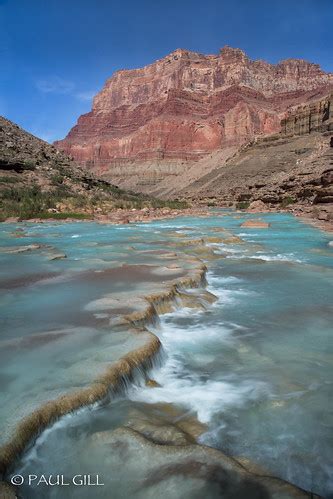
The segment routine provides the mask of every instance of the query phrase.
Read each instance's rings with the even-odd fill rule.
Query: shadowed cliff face
[[[324,73],[318,65],[301,60],[287,60],[274,65],[261,61],[252,61],[239,49],[224,47],[218,55],[204,55],[179,49],[162,59],[141,69],[117,71],[106,83],[103,89],[95,98],[91,112],[80,117],[77,124],[63,141],[58,141],[56,145],[90,168],[107,174],[120,185],[136,186],[138,182],[127,179],[134,171],[154,183],[184,171],[189,163],[197,161],[225,148],[238,147],[257,135],[277,132],[288,108],[325,96],[333,87],[333,74]]]

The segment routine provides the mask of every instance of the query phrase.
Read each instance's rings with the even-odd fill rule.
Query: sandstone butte
[[[160,194],[174,182],[175,186],[192,182],[236,154],[240,147],[255,137],[273,134],[281,130],[281,122],[292,108],[319,100],[333,91],[333,74],[326,73],[316,64],[296,59],[288,59],[274,65],[261,60],[250,60],[242,50],[225,46],[217,55],[204,55],[186,50],[178,49],[162,59],[140,69],[118,71],[105,83],[104,87],[94,98],[91,112],[81,116],[66,138],[55,143],[56,147],[69,154],[82,165],[102,175],[121,187]],[[214,166],[209,166],[211,161],[215,162]]]

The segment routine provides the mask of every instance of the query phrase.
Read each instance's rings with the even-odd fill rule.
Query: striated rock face
[[[250,60],[242,50],[224,47],[218,55],[206,55],[179,49],[162,59],[141,69],[117,71],[106,83],[103,89],[94,99],[92,111],[80,117],[77,124],[64,139],[55,145],[88,167],[107,174],[112,180],[120,185],[148,192],[168,177],[173,178],[186,170],[188,165],[221,150],[239,146],[259,134],[270,134],[280,130],[280,123],[287,109],[327,95],[333,88],[333,74],[324,73],[318,65],[301,60],[285,60],[276,65]],[[139,184],[140,177],[145,176],[145,182]]]
[[[327,97],[309,104],[297,107],[289,111],[284,119],[282,120],[281,125],[282,133],[289,135],[298,135],[307,134],[316,131],[333,131],[333,93]]]

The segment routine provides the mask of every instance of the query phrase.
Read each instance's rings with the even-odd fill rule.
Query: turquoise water
[[[40,436],[34,447],[25,454],[15,470],[21,473],[101,473],[105,484],[102,490],[93,490],[95,497],[142,497],[131,484],[131,479],[119,470],[120,454],[110,456],[98,438],[99,432],[110,432],[130,422],[138,412],[151,419],[160,408],[171,404],[178,412],[168,416],[170,424],[184,416],[197,418],[204,428],[197,441],[241,459],[248,459],[268,474],[280,477],[310,491],[329,497],[333,494],[332,471],[332,386],[333,250],[328,245],[330,236],[288,215],[270,214],[259,216],[272,224],[269,229],[240,228],[241,221],[255,216],[218,212],[210,218],[183,218],[121,228],[84,224],[55,225],[25,228],[31,238],[11,239],[10,246],[42,242],[55,246],[69,257],[65,260],[48,261],[40,255],[47,249],[12,255],[3,255],[3,279],[8,279],[2,310],[5,316],[2,338],[22,337],[51,330],[79,329],[77,340],[72,340],[74,353],[83,337],[83,350],[87,355],[80,358],[81,368],[90,356],[88,351],[94,350],[94,372],[98,372],[100,345],[95,342],[96,334],[106,338],[112,315],[108,308],[107,319],[99,298],[110,294],[133,293],[159,285],[151,271],[143,278],[138,269],[129,269],[125,278],[112,279],[110,267],[119,268],[120,263],[161,266],[162,254],[155,250],[177,251],[178,255],[192,249],[179,246],[183,238],[221,237],[221,241],[207,243],[215,253],[215,259],[202,255],[208,266],[208,289],[219,299],[204,310],[180,308],[161,317],[160,324],[151,327],[161,340],[166,355],[164,364],[149,375],[160,385],[152,388],[138,381],[117,401],[68,416]],[[23,486],[24,497],[91,497],[91,491],[53,488],[52,492]],[[109,358],[118,358],[123,352],[137,345],[130,334],[118,330],[118,338],[108,344]],[[43,365],[35,383],[40,387],[42,374],[47,384],[59,367],[60,346],[47,376]],[[133,477],[144,473],[144,449],[141,458],[127,464]],[[8,377],[7,404],[16,392],[11,389],[11,376],[15,376],[12,359],[4,375]],[[38,281],[13,288],[9,287],[11,281],[39,274]],[[0,243],[9,246],[7,232]],[[64,370],[62,377],[65,386],[68,372]],[[240,241],[230,239],[230,235],[238,236]],[[22,380],[18,374],[17,383],[21,386]]]
[[[182,275],[182,269],[169,269],[165,267],[178,260],[173,257],[166,259],[156,243],[152,252],[146,252],[150,241],[158,243],[158,235],[143,228],[139,231],[132,228],[105,226],[90,223],[54,224],[21,224],[17,226],[3,225],[1,229],[0,250],[1,277],[0,322],[1,329],[0,344],[0,416],[3,428],[0,434],[0,444],[7,442],[13,432],[18,421],[43,403],[86,386],[102,374],[108,366],[128,352],[146,343],[148,337],[134,333],[127,327],[116,325],[123,314],[142,309],[148,305],[141,297],[162,287],[164,282]],[[136,250],[132,244],[132,238],[140,234],[140,239],[135,239]],[[67,258],[53,259],[56,255]]]

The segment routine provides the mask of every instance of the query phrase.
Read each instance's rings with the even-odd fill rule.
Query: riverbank
[[[2,221],[2,223],[19,223],[23,222],[38,223],[47,223],[55,221],[67,222],[82,221],[95,221],[104,224],[124,224],[142,222],[149,222],[157,220],[170,219],[181,216],[196,216],[201,217],[210,215],[209,209],[204,207],[194,207],[181,209],[161,208],[150,208],[146,207],[141,209],[131,208],[133,209],[117,209],[112,211],[107,214],[101,214],[97,213],[93,215],[79,213],[72,215],[60,212],[51,214],[42,218],[19,219],[19,217],[10,217]]]
[[[333,232],[333,205],[313,206],[306,206],[299,204],[292,204],[284,208],[274,208],[274,206],[269,207],[260,201],[255,201],[250,204],[250,206],[243,211],[250,213],[289,213],[322,230],[329,232]]]
[[[150,208],[146,207],[141,209],[117,209],[107,214],[94,214],[93,216],[78,214],[72,217],[61,213],[54,213],[49,217],[25,219],[21,220],[17,217],[9,217],[1,223],[19,223],[23,222],[38,223],[48,223],[56,221],[66,222],[85,221],[94,221],[103,224],[124,224],[144,222],[149,222],[180,217],[205,217],[212,216],[212,208],[201,206],[196,206],[179,210],[180,209],[162,208]],[[254,203],[254,207],[240,210],[235,207],[235,212],[244,213],[262,214],[269,213],[289,213],[322,230],[329,232],[333,232],[333,224],[332,220],[319,219],[317,215],[313,213],[313,208],[300,206],[292,206],[282,209],[278,209],[271,207],[264,207],[263,203],[257,204]],[[222,208],[227,211],[227,206]]]

